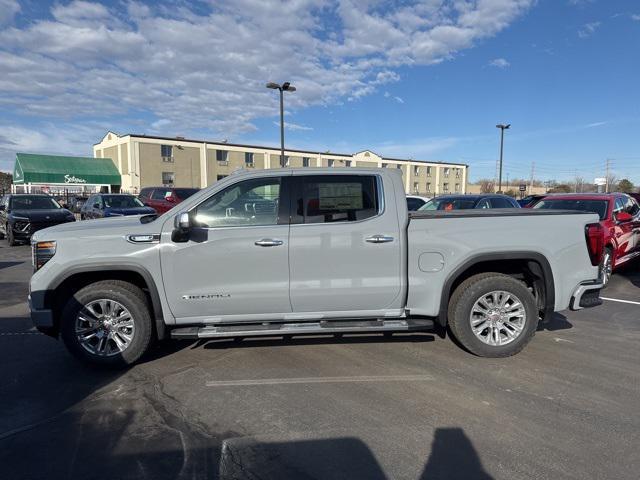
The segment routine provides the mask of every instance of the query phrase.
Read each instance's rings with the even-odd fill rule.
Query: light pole
[[[501,129],[500,151],[499,168],[499,180],[498,193],[502,193],[502,177],[503,155],[503,151],[504,131],[510,128],[511,124],[499,124],[495,127]]]
[[[275,89],[279,90],[280,106],[280,128],[281,150],[280,166],[285,167],[284,143],[284,118],[283,95],[283,91],[293,92],[297,89],[289,83],[291,82],[285,82],[281,85],[276,83],[270,82],[265,86],[270,89]]]

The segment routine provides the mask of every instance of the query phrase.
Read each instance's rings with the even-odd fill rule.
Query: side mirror
[[[187,242],[189,239],[189,235],[191,227],[191,220],[190,216],[188,212],[181,212],[174,217],[174,229],[172,233],[172,241],[177,242]]]
[[[633,217],[632,215],[626,212],[623,211],[616,214],[616,221],[620,222],[620,223],[632,221]]]

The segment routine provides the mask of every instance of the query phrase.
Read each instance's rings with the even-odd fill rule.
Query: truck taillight
[[[588,252],[593,266],[599,265],[601,261],[604,249],[604,234],[603,227],[598,223],[591,224],[588,224],[585,228],[585,234]]]

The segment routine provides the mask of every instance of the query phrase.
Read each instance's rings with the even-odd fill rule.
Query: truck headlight
[[[38,270],[43,266],[55,255],[56,249],[56,241],[42,241],[40,242],[36,242],[32,244],[32,260],[34,272]]]

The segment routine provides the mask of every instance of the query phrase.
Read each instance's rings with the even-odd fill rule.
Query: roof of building
[[[80,157],[17,153],[14,171],[14,183],[19,184],[29,183],[48,184],[68,184],[121,185],[121,178],[117,168],[111,158]]]
[[[117,135],[123,137],[129,136],[139,138],[145,138],[158,140],[179,141],[195,143],[204,143],[212,145],[228,146],[244,148],[253,148],[260,149],[279,150],[278,147],[258,145],[241,144],[225,142],[196,139],[189,139],[181,136],[173,137],[156,136],[141,134],[128,133],[123,135]],[[351,157],[355,154],[347,153],[341,153],[328,151],[316,151],[293,149],[287,147],[287,151],[306,154],[321,155],[327,155]],[[412,161],[415,162],[452,165],[469,167],[468,165],[461,163],[424,160],[391,158],[381,157],[384,160],[404,162]],[[357,153],[372,150],[363,150]],[[100,142],[93,145],[98,145]]]

